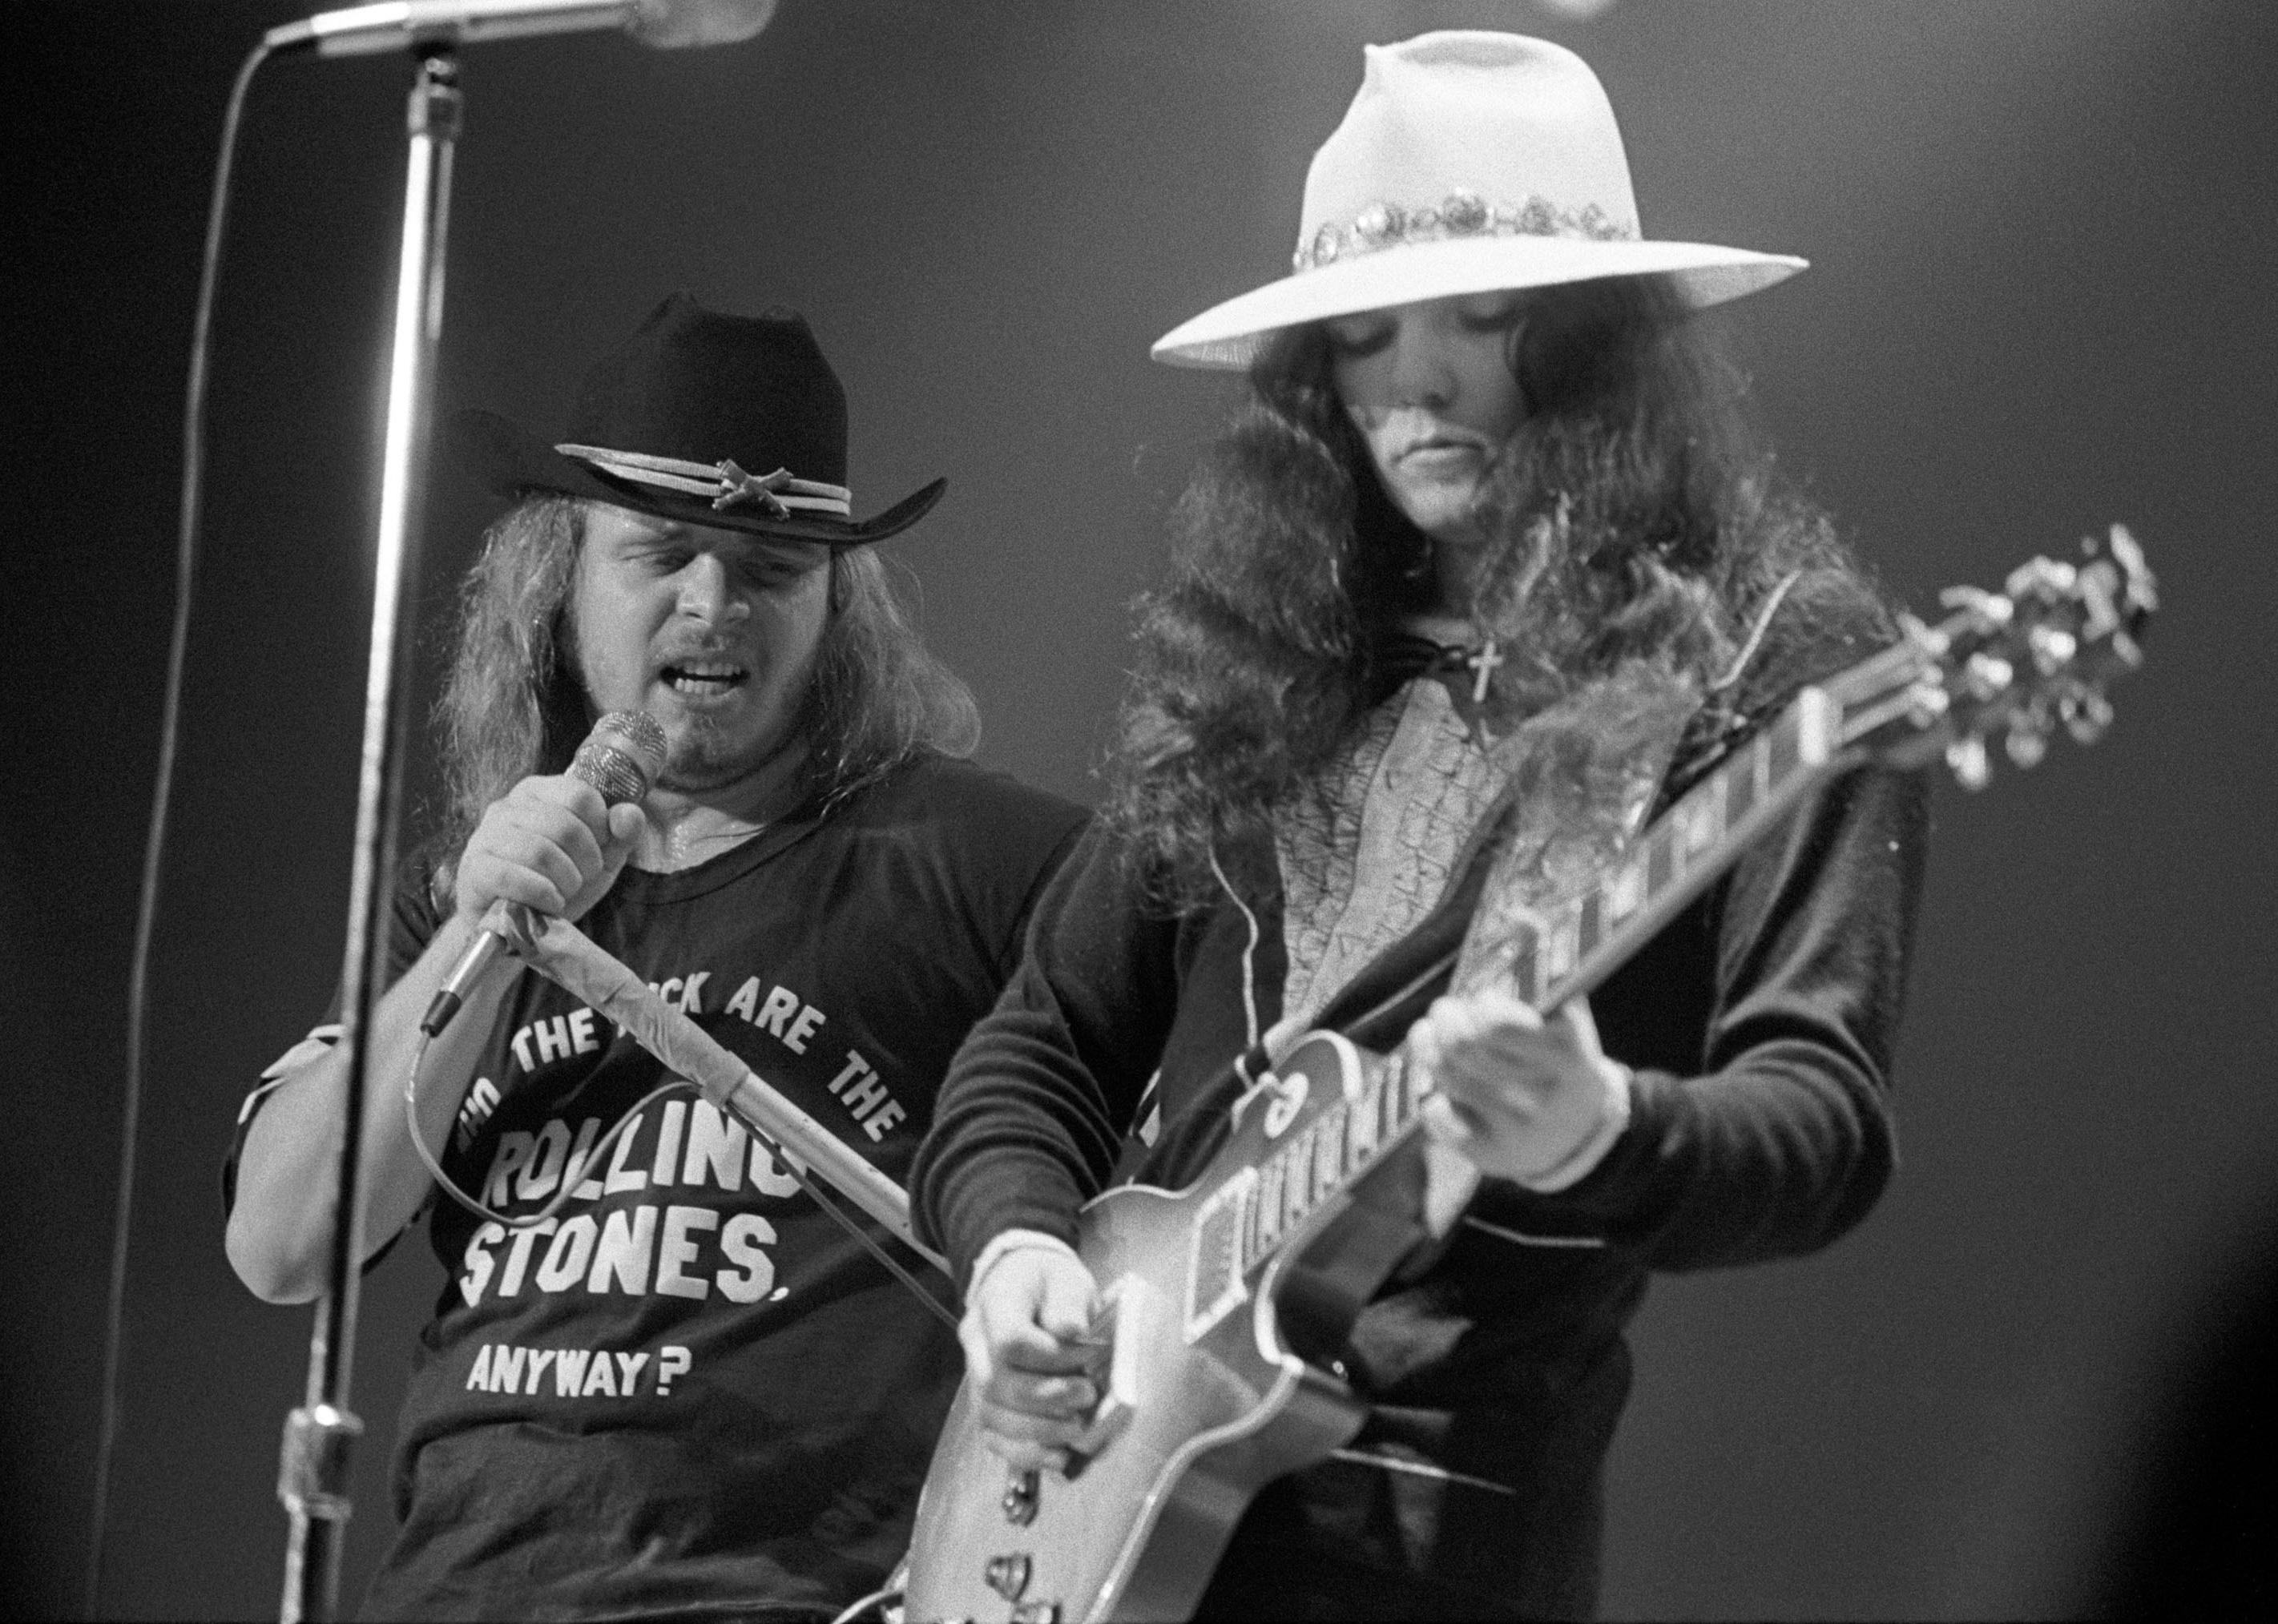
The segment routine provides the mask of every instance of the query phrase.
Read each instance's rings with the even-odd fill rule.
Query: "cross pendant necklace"
[[[1507,661],[1497,652],[1495,640],[1490,637],[1480,650],[1465,657],[1464,664],[1475,672],[1475,679],[1471,697],[1474,705],[1485,703],[1493,671]]]

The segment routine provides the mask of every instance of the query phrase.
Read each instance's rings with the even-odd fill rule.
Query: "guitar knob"
[[[1005,1521],[1015,1526],[1026,1526],[1034,1521],[1037,1513],[1039,1495],[1039,1474],[1035,1470],[1015,1470],[1008,1472],[1006,1485],[1000,1504]]]
[[[1009,1602],[1018,1603],[1029,1582],[1032,1568],[1030,1558],[1024,1553],[1014,1552],[993,1556],[987,1559],[984,1568],[984,1579],[989,1587]]]

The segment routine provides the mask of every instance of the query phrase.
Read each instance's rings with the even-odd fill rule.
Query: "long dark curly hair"
[[[1487,537],[1466,612],[1508,660],[1493,672],[1487,710],[1498,732],[1511,735],[1569,695],[1627,670],[1655,673],[1708,694],[1739,651],[1768,594],[1794,576],[1753,669],[1779,669],[1800,647],[1855,644],[1887,635],[1887,611],[1821,509],[1779,481],[1742,412],[1743,379],[1670,288],[1655,278],[1620,278],[1550,290],[1513,329],[1510,356],[1528,413],[1480,493]],[[1281,334],[1251,368],[1250,400],[1198,469],[1173,511],[1170,581],[1139,601],[1138,665],[1119,721],[1104,815],[1173,905],[1193,905],[1210,894],[1212,845],[1268,827],[1275,808],[1326,760],[1367,705],[1376,651],[1403,615],[1431,606],[1436,588],[1429,540],[1392,505],[1335,392],[1327,336],[1312,326]]]
[[[570,604],[588,503],[566,496],[529,497],[493,525],[462,583],[453,663],[434,717],[449,797],[432,846],[440,888],[486,807],[523,776],[565,771],[594,719],[575,662]],[[967,685],[926,649],[875,547],[834,551],[829,564],[831,608],[799,724],[813,763],[813,803],[827,808],[927,749],[958,757],[971,755],[980,737],[979,711]]]

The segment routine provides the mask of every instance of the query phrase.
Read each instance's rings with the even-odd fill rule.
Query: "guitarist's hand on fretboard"
[[[1090,1271],[1072,1249],[1046,1236],[1012,1231],[983,1252],[967,1294],[967,1308],[959,1330],[978,1426],[987,1445],[1017,1470],[1066,1469],[1070,1453],[1084,1438],[1102,1395],[1104,1350],[1092,1330],[1100,1317],[1100,1296]]]
[[[1407,1034],[1408,1062],[1421,1069],[1429,1094],[1418,1118],[1434,1143],[1456,1152],[1481,1174],[1507,1178],[1542,1193],[1563,1189],[1582,1178],[1596,1163],[1629,1119],[1629,1072],[1603,1054],[1586,999],[1574,997],[1546,1018],[1501,986],[1437,999]],[[1435,1165],[1433,1184],[1440,1186],[1446,1176]]]

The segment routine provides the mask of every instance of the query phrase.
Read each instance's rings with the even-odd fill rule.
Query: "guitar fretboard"
[[[1785,711],[1680,797],[1594,885],[1521,917],[1510,940],[1490,946],[1517,996],[1538,1009],[1548,1010],[1598,985],[1710,883],[1763,828],[1838,766],[1840,706],[1824,690],[1807,688]],[[1325,1202],[1335,1197],[1404,1139],[1429,1088],[1397,1050],[1383,1065],[1349,1079],[1354,1092],[1323,1109],[1287,1140],[1224,1182],[1198,1208],[1194,1224],[1187,1308],[1187,1338],[1198,1337],[1249,1296],[1249,1278]],[[1270,1113],[1273,1086],[1260,1094]]]

